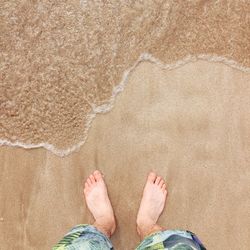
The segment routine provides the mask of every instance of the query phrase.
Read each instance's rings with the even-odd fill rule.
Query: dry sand
[[[250,241],[249,229],[250,221],[250,97],[250,75],[237,70],[223,64],[200,61],[167,72],[150,63],[141,63],[130,77],[125,91],[117,98],[114,109],[105,115],[98,115],[94,122],[85,145],[78,151],[64,158],[61,158],[42,148],[29,150],[4,146],[0,148],[0,235],[1,249],[40,250],[49,249],[55,243],[75,224],[91,222],[92,218],[87,210],[82,197],[82,181],[96,168],[104,172],[110,195],[118,221],[118,230],[112,239],[117,250],[132,250],[139,242],[135,228],[135,219],[145,179],[149,170],[154,170],[165,177],[168,184],[169,194],[166,208],[159,222],[168,228],[188,229],[196,233],[209,249],[218,250],[249,249]]]

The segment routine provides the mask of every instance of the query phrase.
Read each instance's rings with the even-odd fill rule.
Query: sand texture
[[[85,144],[79,151],[62,158],[42,148],[30,150],[4,146],[0,148],[0,249],[41,250],[49,249],[55,243],[75,224],[93,222],[82,197],[82,181],[96,168],[104,172],[108,186],[112,203],[115,209],[118,222],[118,230],[112,239],[117,250],[131,250],[139,243],[134,224],[144,181],[149,170],[153,169],[166,178],[169,190],[167,206],[159,222],[168,228],[188,229],[196,233],[210,250],[248,250],[250,243],[249,227],[250,223],[250,92],[250,75],[220,63],[197,61],[170,71],[160,69],[157,65],[147,62],[141,63],[129,78],[126,90],[117,98],[115,107],[107,114],[97,116]]]
[[[85,142],[91,122],[97,113],[109,111],[112,107],[115,95],[123,89],[128,72],[134,69],[140,60],[149,60],[159,62],[169,68],[200,58],[207,60],[221,61],[244,71],[249,71],[250,63],[250,1],[221,0],[217,1],[194,0],[186,1],[181,0],[113,1],[79,1],[74,0],[66,1],[57,0],[27,1],[2,0],[0,6],[0,124],[0,144],[27,147],[38,147],[43,146],[58,155],[66,155],[78,148]],[[129,100],[126,106],[131,104]]]

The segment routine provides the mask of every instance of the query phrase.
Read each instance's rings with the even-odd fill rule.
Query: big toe
[[[157,176],[156,177],[156,173],[152,172],[150,172],[148,176],[148,180],[147,178],[148,182],[153,183],[154,183],[155,180]]]
[[[96,181],[99,182],[97,181],[102,181],[103,180],[101,172],[99,170],[95,170],[97,171],[94,171],[93,175],[94,175]]]

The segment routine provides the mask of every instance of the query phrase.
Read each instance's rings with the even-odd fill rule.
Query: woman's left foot
[[[113,209],[110,200],[108,196],[107,188],[101,173],[97,169],[94,173],[89,176],[85,183],[84,192],[85,197],[87,205],[95,220],[93,225],[99,230],[109,237],[115,232],[116,224]]]

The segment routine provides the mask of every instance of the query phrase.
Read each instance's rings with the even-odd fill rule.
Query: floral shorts
[[[173,230],[168,230],[155,233],[145,238],[135,250],[206,250],[196,235],[189,231]],[[99,231],[93,226],[85,224],[74,227],[69,233],[67,233],[64,237],[59,243],[52,248],[52,250],[112,250],[114,249],[111,242],[109,238]]]

